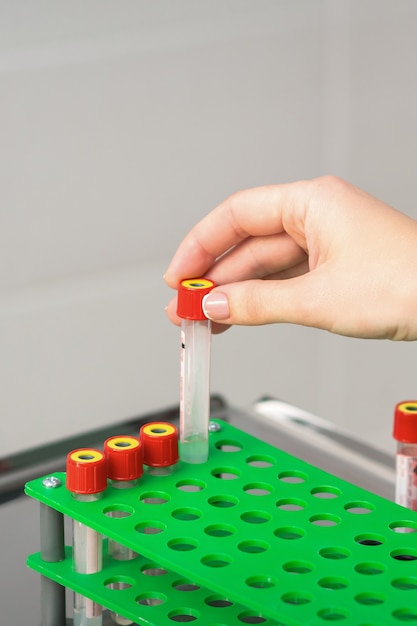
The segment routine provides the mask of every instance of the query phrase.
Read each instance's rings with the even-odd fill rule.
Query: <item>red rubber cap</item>
[[[183,280],[179,286],[177,306],[177,315],[183,319],[196,320],[205,320],[207,319],[203,312],[202,303],[204,296],[208,294],[216,285],[210,280],[202,278],[193,279]]]
[[[99,450],[88,448],[75,449],[67,455],[66,472],[67,470],[66,482],[66,486],[69,491],[76,494],[92,494],[104,491],[107,487],[107,464],[104,454]]]
[[[114,436],[107,439],[104,443],[104,451],[107,461],[107,474],[110,479],[117,481],[125,481],[134,480],[140,477],[143,473],[142,444],[138,438],[130,436]]]
[[[397,404],[395,408],[394,419],[393,436],[397,441],[405,443],[417,443],[417,401],[413,400],[414,401],[405,401]]]
[[[143,447],[143,460],[144,464],[153,467],[167,467],[175,464],[179,460],[178,449],[178,431],[175,425],[167,422],[151,422],[141,427],[140,432],[140,436]]]

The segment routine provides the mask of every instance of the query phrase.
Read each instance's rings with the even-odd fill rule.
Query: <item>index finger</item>
[[[249,237],[268,235],[291,230],[285,222],[286,209],[301,208],[295,201],[295,183],[288,184],[266,186],[249,189],[235,193],[219,205],[199,222],[186,236],[179,246],[170,263],[165,275],[165,281],[171,287],[176,288],[182,279],[206,275],[218,257],[222,255],[230,249]],[[288,223],[294,221],[294,213]]]

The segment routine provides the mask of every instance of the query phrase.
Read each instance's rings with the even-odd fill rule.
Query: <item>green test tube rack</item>
[[[220,420],[215,420],[218,429],[210,433],[210,459],[201,466],[178,462],[171,473],[156,476],[146,472],[135,487],[121,490],[109,485],[102,498],[94,502],[79,502],[65,489],[65,472],[53,474],[63,484],[55,489],[46,488],[42,477],[26,484],[26,494],[53,509],[79,521],[136,552],[137,557],[129,561],[114,560],[107,553],[104,539],[103,571],[93,574],[80,574],[73,571],[70,547],[65,547],[65,557],[58,562],[45,562],[39,552],[28,557],[28,565],[44,577],[85,596],[142,626],[172,626],[177,622],[191,622],[197,626],[241,626],[245,624],[263,624],[267,626],[322,626],[336,621],[345,626],[383,626],[417,622],[417,514],[306,463]]]

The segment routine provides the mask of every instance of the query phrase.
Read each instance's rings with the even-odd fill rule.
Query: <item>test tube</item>
[[[215,285],[212,281],[202,278],[185,280],[181,282],[178,292],[177,314],[182,319],[181,330],[180,377],[180,455],[182,460],[189,463],[204,463],[208,458],[208,436],[210,401],[210,358],[211,336],[211,323],[204,314],[202,304],[204,296],[210,292]]]
[[[143,462],[147,468],[147,472],[152,475],[166,475],[171,473],[178,460],[178,431],[175,425],[168,422],[151,422],[142,426],[140,430],[140,437],[143,447]]]
[[[397,404],[395,408],[394,419],[393,437],[397,442],[396,467],[396,481],[395,502],[414,511],[417,511],[417,401],[405,401]]]
[[[67,478],[66,485],[68,489],[77,500],[87,504],[99,499],[107,487],[107,480],[106,461],[103,453],[97,450],[88,448],[82,448],[70,452],[67,457]],[[89,574],[100,572],[102,568],[102,539],[101,534],[73,518],[73,566],[76,573]],[[74,617],[73,622],[74,626],[102,626],[102,607],[94,601],[78,593],[74,593]]]
[[[104,444],[104,451],[107,462],[107,473],[113,487],[119,489],[130,489],[136,486],[140,477],[143,473],[142,449],[142,445],[139,439],[135,437],[122,435],[108,438]],[[135,551],[109,538],[108,543],[108,550],[110,555],[117,560],[131,560],[139,556]],[[111,616],[114,622],[121,626],[127,626],[133,624],[133,621],[115,612],[111,612]],[[115,510],[109,514],[113,517],[123,517],[127,514],[123,511]],[[112,583],[112,588],[117,589],[123,588],[123,583]]]

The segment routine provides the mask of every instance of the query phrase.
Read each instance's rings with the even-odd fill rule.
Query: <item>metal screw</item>
[[[58,477],[52,476],[50,476],[43,479],[42,484],[44,487],[49,488],[55,488],[61,486],[62,482],[61,481]]]
[[[209,423],[209,432],[214,433],[221,431],[221,425],[215,422],[211,421]]]

